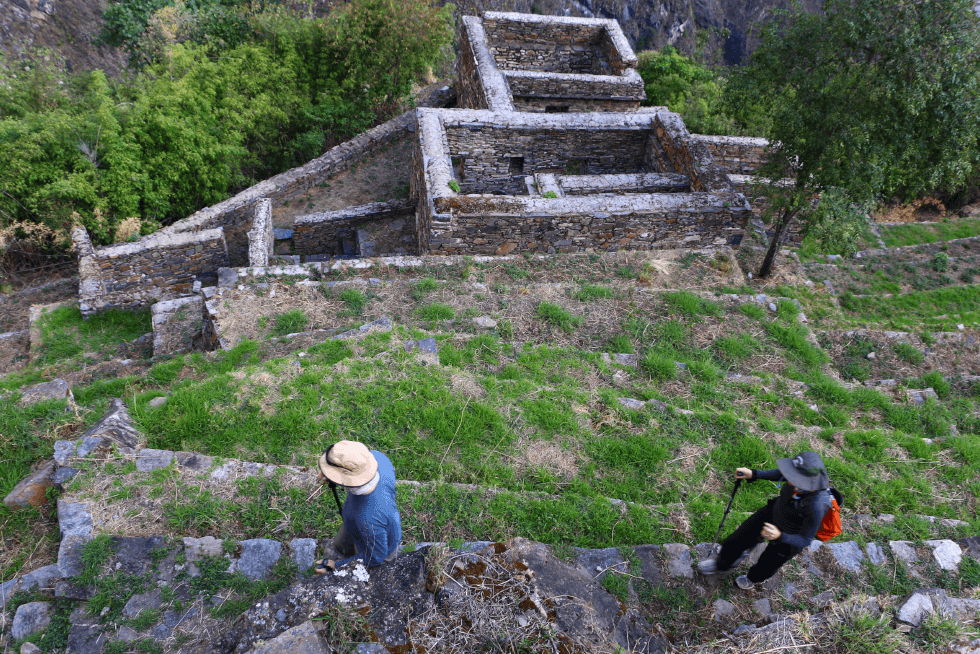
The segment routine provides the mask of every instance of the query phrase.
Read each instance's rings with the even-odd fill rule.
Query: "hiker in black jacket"
[[[813,452],[803,452],[793,459],[778,459],[776,470],[751,470],[747,468],[736,468],[736,479],[752,482],[758,479],[783,482],[779,494],[742,523],[723,543],[719,553],[701,562],[698,566],[703,575],[727,571],[746,557],[749,550],[764,539],[770,541],[757,562],[746,574],[735,579],[737,586],[746,590],[769,578],[784,564],[810,545],[831,505],[830,484],[826,469],[819,455]]]

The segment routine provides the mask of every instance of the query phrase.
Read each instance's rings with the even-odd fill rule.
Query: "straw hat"
[[[366,446],[359,442],[343,440],[333,445],[319,457],[318,466],[323,475],[329,480],[337,484],[348,487],[355,487],[362,486],[371,481],[378,470],[378,464],[376,459]]]

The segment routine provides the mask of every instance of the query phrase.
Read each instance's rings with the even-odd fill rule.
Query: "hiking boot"
[[[699,572],[704,575],[709,575],[726,572],[728,569],[720,569],[718,566],[718,555],[716,554],[711,556],[703,561],[699,562],[698,567]]]
[[[746,550],[732,563],[731,569],[738,567],[742,563],[748,558],[750,554],[750,550]]]
[[[753,588],[755,584],[748,579],[747,575],[743,575],[736,578],[735,582],[738,587],[743,590],[749,590]]]

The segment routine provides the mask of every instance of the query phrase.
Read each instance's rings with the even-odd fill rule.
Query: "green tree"
[[[773,118],[766,135],[774,145],[768,163],[757,172],[771,182],[765,192],[771,199],[770,218],[774,223],[774,236],[758,276],[770,275],[785,230],[796,219],[805,225],[816,216],[811,198],[828,188],[846,191],[853,203],[860,206],[882,197],[911,197],[943,187],[953,188],[964,181],[977,162],[980,127],[980,25],[970,0],[828,0],[821,15],[788,14],[766,27],[760,47],[752,55],[750,64],[734,76],[729,85],[730,103],[736,115],[764,103]],[[793,185],[780,186],[779,179],[795,178]]]

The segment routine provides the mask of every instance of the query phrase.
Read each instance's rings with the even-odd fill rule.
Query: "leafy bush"
[[[937,252],[933,258],[931,264],[933,269],[937,272],[946,272],[949,268],[949,256],[944,252]]]

